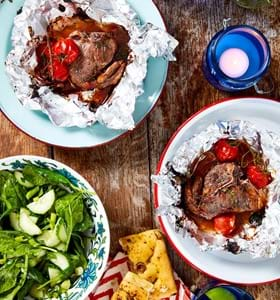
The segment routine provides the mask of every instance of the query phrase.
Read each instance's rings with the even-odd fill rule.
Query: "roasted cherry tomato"
[[[57,59],[53,59],[52,63],[53,64],[49,66],[49,70],[51,75],[54,80],[59,81],[64,81],[68,78],[69,72],[67,67],[66,64],[61,62]]]
[[[54,55],[59,57],[61,60],[67,64],[71,64],[72,63],[76,60],[79,55],[80,51],[78,46],[77,45],[72,39],[68,38],[66,39],[60,39],[53,45],[52,50]]]
[[[266,187],[272,180],[271,174],[262,170],[259,166],[255,165],[249,165],[247,168],[247,176],[248,178],[255,187],[259,189]]]
[[[237,159],[239,153],[238,146],[231,145],[229,140],[225,139],[221,139],[216,143],[214,147],[214,151],[215,153],[217,158],[220,162],[233,161]]]
[[[235,228],[236,218],[235,214],[231,213],[227,213],[229,214],[225,214],[215,217],[214,220],[214,227],[216,231],[217,232],[227,236],[228,235],[233,232],[233,231]]]

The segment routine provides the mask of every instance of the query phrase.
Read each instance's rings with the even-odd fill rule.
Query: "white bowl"
[[[96,239],[92,241],[91,245],[88,247],[91,249],[95,249],[95,251],[91,251],[88,255],[88,265],[79,279],[75,283],[73,287],[68,291],[67,296],[63,295],[58,299],[63,300],[81,300],[86,298],[89,294],[97,285],[105,270],[109,255],[110,247],[110,231],[107,216],[101,201],[89,183],[84,178],[71,168],[57,161],[43,157],[35,156],[22,155],[10,157],[0,159],[0,170],[21,170],[27,163],[57,171],[71,181],[74,185],[88,190],[93,193],[87,198],[86,203],[93,220],[96,234]]]
[[[230,253],[222,252],[201,252],[193,239],[187,236],[185,237],[175,231],[174,225],[169,222],[167,216],[160,216],[159,219],[161,226],[171,244],[184,260],[195,268],[211,276],[222,280],[239,284],[258,284],[272,282],[280,279],[280,256],[270,259],[254,259],[245,254],[234,255]],[[244,120],[253,123],[256,127],[268,130],[280,135],[280,125],[279,121],[280,115],[280,104],[276,101],[263,98],[247,97],[249,98],[242,98],[228,99],[209,106],[201,110],[192,116],[181,125],[170,139],[160,159],[157,170],[157,174],[161,171],[168,161],[170,161],[182,143],[183,143],[194,135],[206,129],[209,125],[221,120]],[[155,185],[155,206],[157,207],[162,203],[164,197],[162,187]]]

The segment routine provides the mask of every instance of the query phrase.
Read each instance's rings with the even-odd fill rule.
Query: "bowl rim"
[[[207,110],[220,104],[237,101],[255,98],[256,99],[260,99],[266,101],[270,101],[274,103],[280,103],[277,99],[267,97],[257,96],[246,96],[244,97],[233,97],[223,98],[203,107],[184,121],[175,131],[170,137],[161,154],[159,161],[157,165],[155,174],[158,175],[161,170],[163,166],[163,162],[167,153],[168,153],[170,147],[177,136],[190,121],[194,119],[202,113]],[[162,216],[157,216],[161,228],[167,238],[168,241],[177,254],[189,265],[198,271],[208,276],[218,280],[222,282],[233,284],[243,285],[250,286],[254,286],[262,284],[269,284],[280,281],[280,277],[278,278],[261,282],[251,283],[247,283],[236,281],[228,281],[220,277],[218,277],[200,268],[193,263],[182,253],[169,235],[163,221]],[[154,183],[154,209],[158,208],[159,204],[159,196],[158,185]]]
[[[2,167],[2,163],[5,163],[6,161],[10,162],[18,160],[20,161],[25,159],[33,162],[39,160],[46,162],[52,165],[66,169],[72,175],[82,183],[85,184],[86,188],[94,193],[94,199],[97,203],[98,207],[98,212],[103,218],[102,222],[106,233],[105,234],[107,238],[105,244],[105,253],[103,261],[102,266],[98,271],[99,271],[95,281],[89,285],[86,289],[82,288],[83,292],[82,291],[81,299],[85,299],[98,285],[103,276],[104,273],[107,267],[107,264],[109,260],[111,237],[110,232],[109,221],[105,209],[101,200],[95,190],[92,186],[83,176],[73,169],[67,165],[57,160],[50,158],[42,156],[34,155],[17,155],[0,158],[0,170],[5,170]],[[75,287],[72,286],[69,291]]]

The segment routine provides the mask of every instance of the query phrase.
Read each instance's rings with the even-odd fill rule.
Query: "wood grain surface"
[[[80,173],[93,185],[100,197],[106,209],[110,223],[111,233],[111,254],[114,255],[119,250],[118,239],[122,236],[158,226],[153,209],[153,189],[149,176],[154,173],[161,153],[168,140],[177,128],[183,121],[203,107],[221,98],[237,96],[257,95],[253,88],[242,93],[232,95],[218,91],[209,85],[203,76],[201,69],[201,61],[203,52],[212,35],[220,29],[224,18],[232,17],[232,24],[245,23],[259,28],[268,38],[272,52],[272,59],[270,74],[275,83],[275,89],[268,97],[280,99],[280,6],[278,0],[273,0],[273,6],[257,11],[243,9],[237,6],[234,0],[154,0],[164,19],[169,32],[179,40],[180,44],[176,51],[177,62],[171,63],[166,84],[157,106],[149,117],[136,129],[130,134],[108,145],[93,149],[79,150],[66,150],[50,147],[32,139],[19,131],[4,116],[0,116],[1,128],[0,158],[18,154],[35,154],[54,158],[65,163]],[[169,247],[169,252],[174,268],[188,286],[205,284],[209,278],[190,267]],[[246,288],[254,295],[256,300],[280,300],[280,283],[273,284]]]

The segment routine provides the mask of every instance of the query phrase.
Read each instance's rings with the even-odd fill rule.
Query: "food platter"
[[[280,279],[280,265],[279,256],[270,259],[262,258],[253,259],[247,254],[242,254],[234,255],[230,253],[217,251],[209,252],[201,252],[194,240],[175,231],[174,225],[169,222],[167,216],[160,216],[159,220],[162,228],[166,234],[168,239],[175,249],[182,257],[183,259],[197,269],[213,277],[240,284],[258,284],[271,282]],[[157,173],[161,171],[166,164],[174,155],[179,146],[194,135],[202,131],[211,124],[223,120],[242,120],[251,122],[257,127],[279,134],[280,130],[278,121],[280,110],[279,104],[275,101],[267,99],[250,97],[246,98],[238,98],[225,100],[205,108],[184,122],[174,134],[167,145],[162,155],[158,166]],[[163,189],[159,186],[155,184],[155,206],[157,207],[162,204],[163,194]]]
[[[24,1],[15,1],[12,3],[5,1],[0,8],[0,15],[3,26],[1,26],[0,32],[4,42],[1,44],[0,51],[1,62],[0,69],[0,76],[2,89],[1,102],[1,110],[6,116],[16,127],[37,140],[53,145],[69,148],[77,148],[94,147],[109,142],[128,132],[121,130],[111,130],[98,123],[86,128],[80,128],[74,127],[64,128],[56,127],[49,121],[48,117],[41,112],[28,110],[21,105],[16,97],[5,73],[4,61],[11,48],[10,36],[13,25],[13,19],[17,12],[21,7]],[[150,58],[148,64],[148,69],[146,78],[144,84],[144,93],[136,100],[136,107],[133,116],[136,125],[140,123],[155,105],[163,87],[165,82],[168,66],[168,62],[161,58]],[[151,0],[139,1],[132,0],[128,1],[140,17],[142,22],[150,22],[161,28],[165,28],[164,23],[156,7]]]

